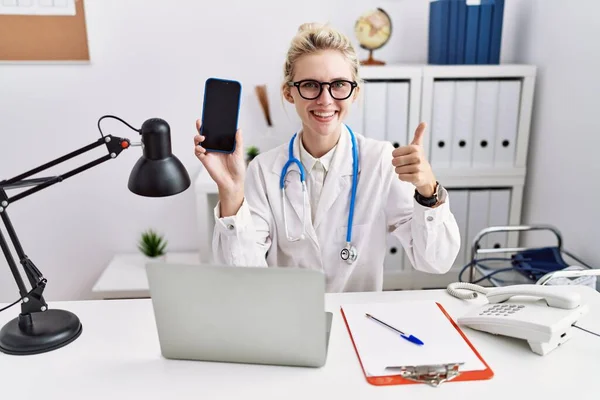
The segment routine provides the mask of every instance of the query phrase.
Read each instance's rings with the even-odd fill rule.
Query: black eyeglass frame
[[[307,100],[312,100],[316,99],[321,96],[323,89],[323,85],[328,85],[328,91],[332,98],[338,100],[345,100],[349,98],[358,86],[357,82],[348,80],[340,79],[334,80],[330,82],[320,82],[316,80],[312,79],[306,79],[298,81],[291,81],[287,83],[289,87],[295,86],[297,89],[301,97]],[[332,83],[333,84],[337,82],[343,82],[348,83],[352,86],[348,95],[348,96],[341,98],[335,97],[332,92],[331,87]],[[300,89],[300,85],[306,82],[313,82],[318,83],[320,87],[318,94],[314,97],[306,97],[302,94]]]

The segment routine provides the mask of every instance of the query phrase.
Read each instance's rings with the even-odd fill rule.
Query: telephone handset
[[[518,285],[512,286],[495,288],[486,295],[490,303],[501,303],[516,295],[524,295],[542,297],[547,303],[548,307],[551,307],[567,309],[573,309],[579,307],[581,303],[581,297],[578,293],[572,292],[564,292],[560,293],[555,291],[555,288],[551,288],[547,286],[531,285]]]
[[[588,310],[587,305],[583,304],[580,295],[567,286],[518,285],[494,288],[485,288],[474,284],[457,282],[449,285],[447,289],[448,293],[455,297],[463,299],[471,299],[477,297],[479,292],[489,300],[487,304],[472,310],[457,319],[458,324],[489,333],[513,337],[527,340],[533,352],[544,356],[571,338],[572,327]]]

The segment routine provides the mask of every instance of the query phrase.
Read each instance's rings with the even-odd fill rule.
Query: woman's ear
[[[357,86],[354,91],[352,96],[353,96],[352,98],[353,102],[356,101],[359,96],[360,88],[360,86]]]
[[[294,99],[291,94],[290,88],[288,87],[287,87],[283,89],[283,95],[284,97],[289,103],[294,104]]]

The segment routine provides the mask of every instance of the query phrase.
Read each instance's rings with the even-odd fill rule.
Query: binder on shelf
[[[490,200],[490,190],[486,189],[480,190],[470,189],[468,199],[469,204],[468,211],[467,235],[469,246],[467,249],[469,256],[466,257],[468,261],[470,258],[471,245],[476,235],[482,230],[488,227]]]
[[[449,12],[448,16],[449,20],[448,43],[448,64],[459,64],[458,54],[457,50],[458,42],[458,38],[459,18],[458,20],[459,5],[462,1],[454,0],[449,0]]]
[[[502,167],[514,167],[515,155],[518,126],[520,102],[521,82],[518,80],[504,80],[499,82],[498,102],[495,151],[494,160],[495,166]]]
[[[465,43],[465,57],[464,64],[476,64],[477,60],[477,47],[479,28],[479,5],[473,4],[473,1],[467,1],[466,6],[466,20]]]
[[[411,141],[408,136],[409,94],[409,82],[387,82],[386,117],[386,138],[394,147],[405,146]]]
[[[452,139],[453,118],[456,114],[454,107],[455,99],[455,82],[451,80],[434,81],[433,99],[430,158],[432,167],[437,168],[449,168],[451,163]]]
[[[364,132],[364,136],[379,140],[386,140],[386,105],[387,95],[386,97],[387,86],[387,82],[367,82],[364,86],[365,93]]]
[[[510,189],[490,189],[489,206],[489,217],[487,226],[506,226],[509,224],[510,204],[511,193]],[[491,232],[484,239],[488,248],[504,248],[508,247],[508,232]]]
[[[340,310],[363,373],[368,383],[378,386],[412,384],[424,383],[433,386],[438,386],[444,382],[483,380],[492,378],[494,374],[492,370],[441,304],[433,301],[412,301],[408,302],[357,304],[343,304]],[[365,316],[369,314],[392,327],[418,338],[422,341],[422,345],[403,339],[397,332]]]
[[[388,271],[402,271],[404,268],[403,264],[404,256],[404,249],[398,239],[391,234],[388,234],[386,238],[387,249],[387,253],[384,262],[384,268]]]
[[[472,80],[457,80],[455,89],[454,114],[452,143],[451,160],[451,167],[456,168],[463,168],[470,167],[474,141],[473,125],[475,119],[476,81]]]
[[[449,16],[450,2],[442,0],[435,0],[430,2],[428,50],[428,62],[431,64],[448,64],[448,45],[449,41],[448,37],[449,23]]]
[[[465,64],[465,48],[466,34],[467,12],[466,1],[462,0],[463,1],[455,1],[457,9],[457,21],[458,25],[457,29],[456,38],[457,42],[456,47],[456,52],[457,64]]]
[[[479,26],[476,62],[478,64],[489,64],[490,56],[490,43],[492,23],[492,19],[494,8],[494,0],[481,0],[479,18]]]
[[[472,161],[472,167],[492,167],[494,162],[495,144],[496,134],[497,109],[499,80],[482,80],[477,82],[476,89],[476,107],[474,129],[474,137]]]
[[[504,4],[504,0],[495,0],[493,15],[492,20],[491,29],[489,63],[492,64],[499,64],[500,60],[501,44],[502,30],[503,24]]]
[[[402,260],[403,270],[409,270],[414,268],[412,261],[411,261],[406,252],[403,247],[402,249]]]
[[[461,245],[455,261],[455,266],[462,267],[468,263],[468,250],[470,247],[470,243],[467,236],[467,227],[469,207],[469,191],[466,189],[448,189],[448,194],[452,204],[451,208],[459,229],[461,241]]]
[[[351,104],[345,123],[356,133],[364,134],[364,116],[365,108],[363,96],[361,96]]]

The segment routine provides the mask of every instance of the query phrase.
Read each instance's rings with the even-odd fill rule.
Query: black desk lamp
[[[21,298],[0,311],[3,311],[21,301],[21,311],[18,317],[8,322],[0,331],[0,352],[16,355],[26,355],[42,353],[63,347],[79,337],[82,331],[82,326],[78,317],[70,311],[48,308],[43,296],[47,280],[25,253],[18,239],[7,213],[7,207],[18,200],[106,161],[115,158],[124,150],[133,145],[129,139],[104,135],[100,127],[100,121],[105,118],[114,118],[122,122],[130,128],[140,133],[143,155],[135,165],[129,177],[128,188],[135,194],[150,197],[160,197],[174,195],[186,190],[191,184],[190,177],[181,162],[171,153],[170,127],[166,121],[156,118],[146,120],[140,129],[135,129],[120,118],[108,114],[97,121],[101,137],[95,142],[11,179],[0,181],[0,215],[32,289],[28,292],[6,241],[0,230],[0,245],[19,289]],[[66,173],[62,175],[32,179],[25,179],[31,176],[101,145],[106,145],[109,154]],[[7,196],[6,190],[34,186],[11,197]]]

